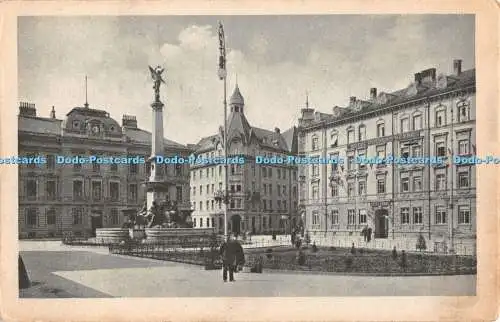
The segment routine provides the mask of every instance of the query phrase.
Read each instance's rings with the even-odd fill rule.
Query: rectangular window
[[[445,142],[436,142],[435,146],[435,150],[436,156],[441,157],[445,157],[446,155],[446,146]]]
[[[469,188],[470,184],[469,179],[469,171],[461,169],[458,172],[458,188]]]
[[[118,201],[119,199],[119,183],[115,182],[110,182],[109,189],[110,187],[110,197],[111,201]]]
[[[348,225],[355,225],[356,223],[356,214],[354,209],[349,209],[348,212]]]
[[[422,224],[423,222],[423,218],[422,207],[414,207],[413,210],[413,224]]]
[[[401,149],[401,157],[404,158],[409,158],[409,156],[410,150],[408,146],[403,146]]]
[[[312,213],[312,225],[314,226],[318,226],[320,225],[319,220],[319,216],[318,211],[317,213],[316,211]]]
[[[438,205],[438,206],[435,207],[435,224],[446,224],[447,222],[447,217],[446,208],[443,206]]]
[[[48,209],[46,213],[46,221],[47,225],[48,225],[52,226],[56,224],[56,214],[54,209]]]
[[[408,118],[404,118],[402,119],[401,120],[401,133],[408,132],[409,130],[409,120]]]
[[[359,211],[359,224],[366,224],[367,222],[367,215],[366,210],[362,209],[360,210]]]
[[[177,202],[182,202],[183,200],[183,192],[182,187],[176,187],[176,198]]]
[[[100,164],[98,163],[94,163],[93,162],[92,167],[93,172],[100,172]]]
[[[407,177],[402,177],[401,180],[401,192],[409,192],[409,178]]]
[[[203,204],[201,200],[199,203],[200,212],[201,211],[203,210]]]
[[[110,171],[113,172],[117,172],[118,168],[117,164],[113,163],[111,164],[110,165]],[[147,163],[145,166],[147,167]]]
[[[82,200],[83,198],[83,181],[78,180],[74,180],[76,181],[73,181],[73,199],[76,200]]]
[[[413,191],[417,192],[418,191],[422,191],[422,177],[419,175],[415,176],[413,176]]]
[[[27,216],[26,221],[28,226],[32,226],[34,227],[38,225],[38,221],[37,210],[34,208],[30,208],[28,209],[27,210]]]
[[[365,162],[362,162],[358,164],[358,169],[361,170],[365,170],[367,166]],[[358,156],[361,161],[365,156],[365,151],[361,152],[358,152]]]
[[[73,208],[72,214],[73,220],[73,225],[82,225],[83,223],[83,210],[80,208]]]
[[[462,155],[468,155],[470,153],[469,148],[469,140],[461,140],[458,142],[459,154]]]
[[[281,187],[278,183],[277,188],[277,196],[281,196]]]
[[[385,179],[377,179],[377,192],[378,194],[382,194],[385,193]]]
[[[415,145],[411,147],[412,153],[412,157],[418,158],[416,157],[422,157],[422,149],[420,145]]]
[[[196,194],[196,186],[193,186],[192,191],[193,196],[197,195]]]
[[[28,179],[27,182],[26,187],[27,185],[27,195],[28,199],[33,200],[35,200],[37,197],[37,181],[33,179]]]
[[[214,204],[214,200],[211,200],[211,210],[214,210],[215,209]]]
[[[315,136],[312,139],[312,148],[313,152],[314,150],[318,150],[319,149],[318,138],[319,137]]]
[[[358,184],[358,191],[359,195],[363,196],[366,195],[366,181],[359,181]]]
[[[54,180],[48,180],[46,183],[46,192],[47,200],[55,200],[56,198],[56,181]]]
[[[444,173],[437,173],[435,177],[436,179],[435,190],[439,191],[441,190],[445,190],[447,189],[446,176]]]
[[[353,197],[355,195],[354,188],[354,182],[348,182],[348,186],[347,193],[348,197]]]
[[[53,170],[55,167],[55,156],[53,155],[47,155],[47,169]]]
[[[413,130],[421,130],[422,128],[422,116],[420,115],[416,115],[414,116],[413,117]]]
[[[410,216],[409,212],[409,208],[405,207],[401,208],[401,224],[409,224],[410,220],[409,216]]]
[[[240,199],[236,199],[236,207],[239,209],[243,208],[242,207],[242,200]]]
[[[277,179],[281,179],[281,169],[277,169]]]
[[[338,186],[336,182],[333,182],[331,186],[331,197],[337,197],[338,195]]]
[[[312,169],[312,173],[313,177],[315,177],[319,176],[319,165],[317,164],[313,164],[311,165]]]
[[[362,141],[366,139],[366,127],[364,126],[360,126],[359,129],[358,135],[359,141]]]
[[[462,206],[458,206],[458,224],[469,224],[471,223],[470,208],[468,205],[464,205]]]
[[[382,158],[382,159],[386,157],[386,147],[385,145],[381,145],[376,147],[377,157]]]
[[[354,130],[350,130],[348,131],[347,132],[347,138],[348,144],[353,143],[354,143],[355,139],[354,141]]]
[[[92,199],[95,201],[100,201],[102,196],[101,182],[99,181],[92,181]]]
[[[312,186],[312,199],[316,200],[319,199],[319,185],[316,183],[315,182]]]
[[[347,161],[347,165],[348,171],[351,171],[355,169],[355,160],[354,156],[348,156]]]
[[[331,211],[331,221],[330,221],[332,226],[337,225],[338,225],[339,221],[338,209],[337,211],[336,209]]]

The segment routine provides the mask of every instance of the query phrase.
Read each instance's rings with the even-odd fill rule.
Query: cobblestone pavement
[[[35,285],[29,289],[21,290],[19,297],[177,297],[256,296],[260,297],[281,296],[407,296],[475,295],[476,275],[459,276],[383,277],[273,273],[254,274],[241,272],[235,275],[236,281],[232,283],[222,281],[220,270],[206,271],[203,267],[141,258],[136,258],[107,254],[106,249],[90,248],[78,248],[74,249],[53,242],[46,246],[21,245],[20,250],[30,277]]]

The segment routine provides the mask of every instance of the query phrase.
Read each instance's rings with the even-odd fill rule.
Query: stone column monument
[[[152,208],[154,202],[159,207],[161,202],[166,200],[168,192],[168,186],[165,181],[164,164],[156,164],[156,156],[164,156],[164,144],[163,121],[163,109],[164,105],[160,99],[160,87],[161,83],[165,83],[161,75],[165,69],[159,66],[155,68],[149,67],[154,85],[154,100],[151,104],[153,121],[152,126],[151,155],[149,159],[151,168],[149,180],[145,183],[147,191],[147,208],[148,210]]]

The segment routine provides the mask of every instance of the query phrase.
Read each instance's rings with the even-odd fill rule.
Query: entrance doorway
[[[375,238],[387,238],[388,236],[388,211],[385,209],[375,210]]]
[[[241,216],[236,214],[231,217],[231,225],[233,234],[236,236],[240,235],[241,231],[240,230],[241,220]]]
[[[104,227],[103,226],[103,219],[102,212],[93,212],[91,215],[91,224],[92,234],[95,238],[96,234],[96,229]]]

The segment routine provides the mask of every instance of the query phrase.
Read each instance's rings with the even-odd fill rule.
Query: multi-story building
[[[141,184],[148,179],[150,169],[147,160],[151,153],[151,134],[139,128],[135,117],[124,115],[121,126],[106,111],[89,108],[87,103],[82,107],[73,108],[63,120],[57,119],[53,108],[49,118],[37,116],[35,104],[22,102],[19,107],[18,128],[20,156],[43,156],[46,160],[46,164],[35,164],[19,165],[19,232],[21,238],[33,237],[57,236],[67,231],[71,231],[78,235],[89,234],[99,227],[120,227],[126,219],[123,210],[138,211],[145,201],[145,187]],[[180,211],[190,213],[189,192],[189,170],[187,165],[165,165],[166,179],[170,185],[170,199],[178,201]],[[83,164],[58,164],[57,156],[75,157],[91,155],[132,158],[132,164],[100,164],[96,162]],[[164,139],[165,155],[189,155],[190,151],[187,147],[172,141]],[[140,157],[144,158],[147,163],[133,163]]]
[[[230,197],[227,213],[228,232],[239,233],[247,231],[255,234],[286,231],[296,224],[298,195],[297,186],[297,167],[293,164],[261,164],[256,161],[256,157],[288,156],[297,154],[297,128],[293,127],[286,131],[282,132],[277,128],[271,131],[251,126],[244,113],[244,100],[237,85],[229,101],[230,112],[227,120],[228,146],[228,158],[243,157],[244,164],[228,164],[228,190]],[[197,228],[213,227],[220,232],[224,232],[224,204],[218,202],[219,197],[223,196],[225,177],[224,165],[210,163],[208,164],[192,164],[190,168],[191,197],[193,213],[193,225]],[[201,139],[194,147],[194,153],[196,157],[214,158],[223,156],[223,127],[218,133]]]
[[[313,164],[299,168],[299,202],[306,229],[313,239],[320,239],[325,243],[350,245],[354,242],[364,242],[360,235],[364,228],[372,228],[374,241],[362,245],[378,247],[415,250],[417,238],[425,237],[427,250],[442,251],[453,251],[470,254],[475,251],[476,229],[476,194],[475,167],[471,164],[461,165],[452,163],[452,156],[475,156],[475,69],[461,71],[461,60],[454,60],[454,74],[437,76],[434,68],[415,73],[413,82],[406,88],[390,93],[378,93],[376,88],[371,88],[369,98],[364,100],[351,97],[349,107],[334,107],[331,114],[321,113],[306,106],[299,121],[299,154],[334,160],[338,157],[338,164]],[[381,157],[442,157],[444,162],[404,164],[387,163],[371,164],[357,161],[376,156]]]

